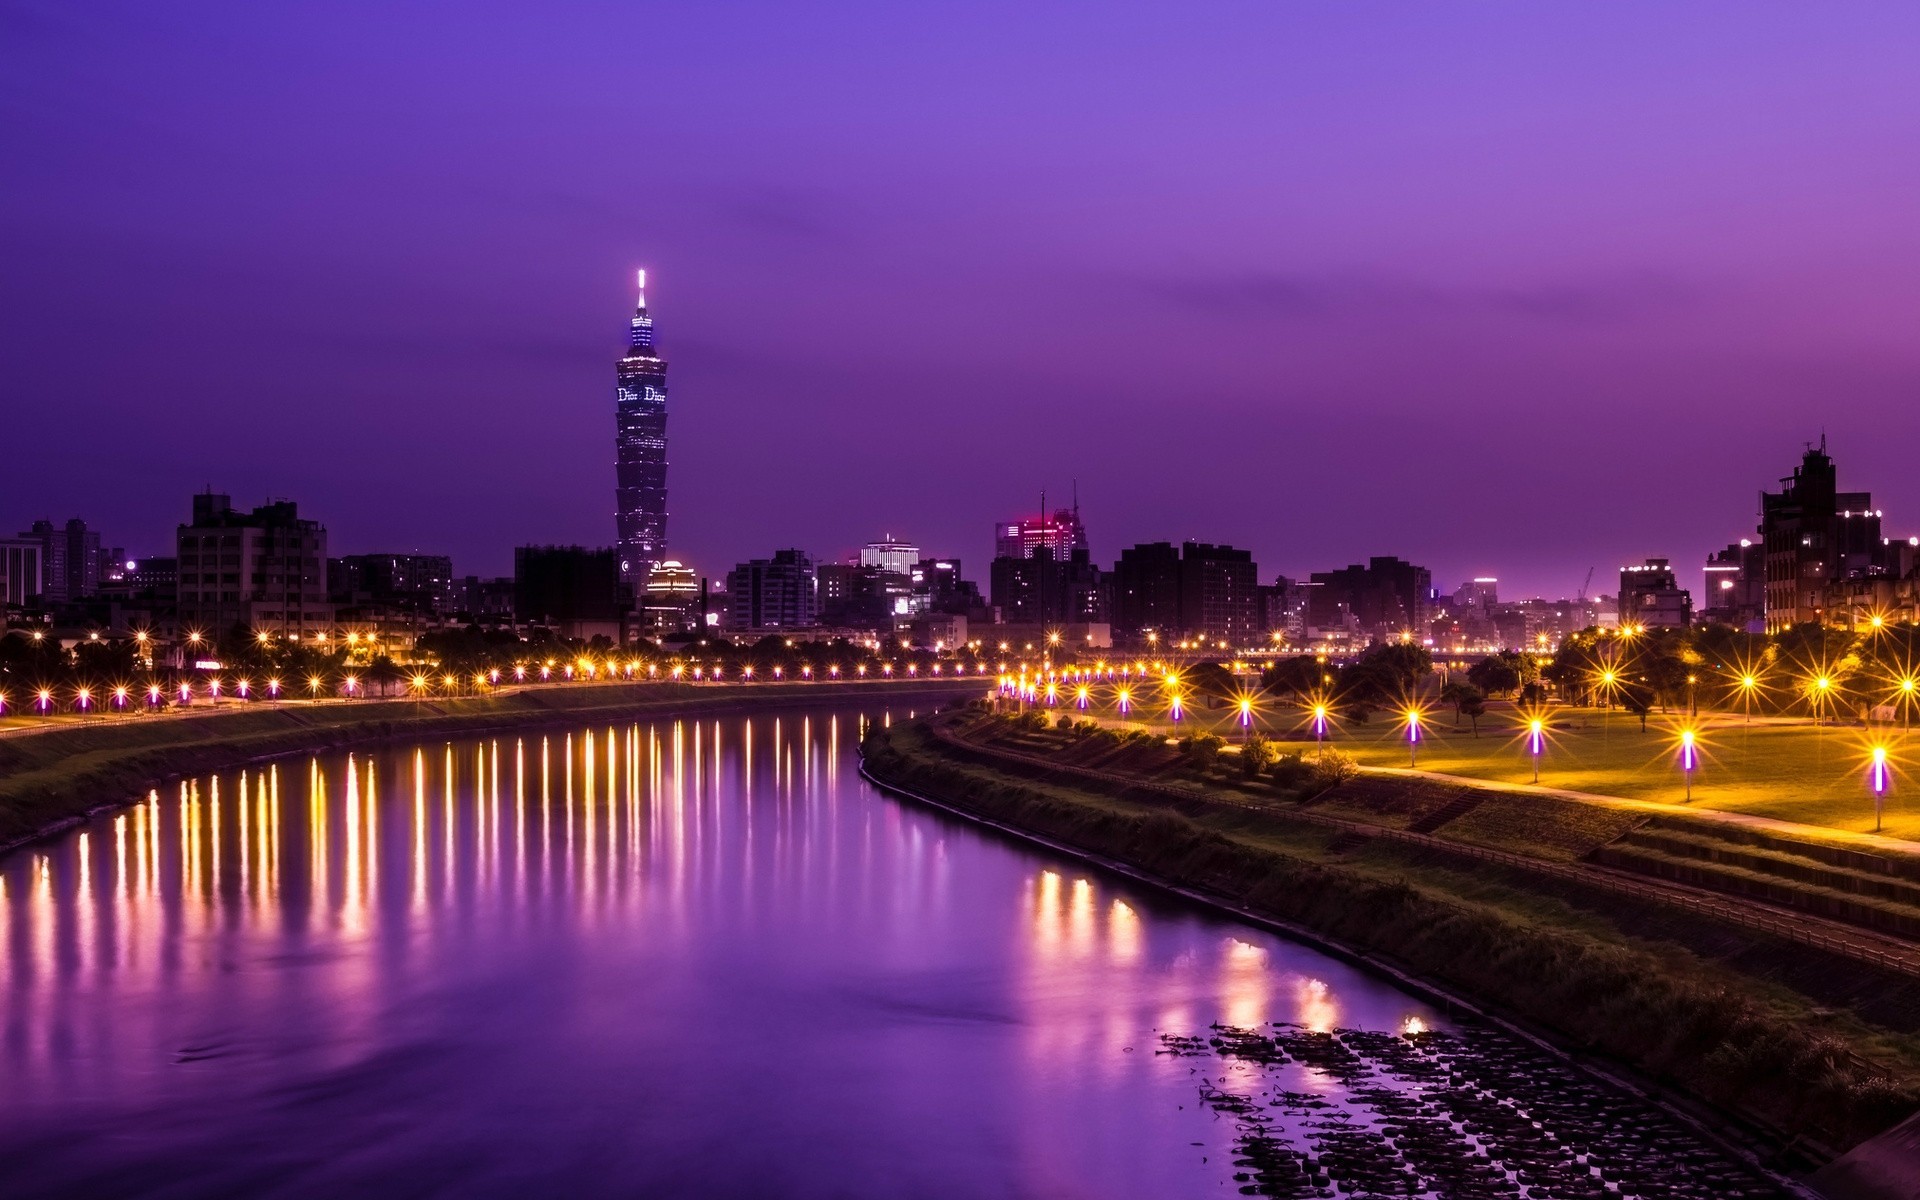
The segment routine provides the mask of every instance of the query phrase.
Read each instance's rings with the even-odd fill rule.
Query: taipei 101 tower
[[[666,503],[666,362],[655,351],[653,324],[644,301],[645,270],[638,272],[639,298],[630,326],[629,347],[616,367],[616,509],[621,585],[630,595],[645,591],[650,571],[665,557]]]

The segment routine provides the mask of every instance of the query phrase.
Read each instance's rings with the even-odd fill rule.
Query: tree
[[[1277,695],[1308,696],[1324,690],[1327,683],[1325,677],[1332,674],[1326,664],[1309,655],[1299,655],[1281,660],[1263,675],[1263,688]]]
[[[1426,647],[1404,642],[1379,642],[1368,647],[1355,664],[1355,668],[1379,676],[1391,692],[1404,693],[1411,691],[1423,679],[1432,673],[1432,653]]]
[[[1648,718],[1653,706],[1654,700],[1652,691],[1643,684],[1631,683],[1619,688],[1618,697],[1623,708],[1639,718],[1642,733],[1646,732]]]
[[[1479,717],[1485,713],[1486,706],[1484,697],[1475,692],[1460,705],[1460,710],[1472,722],[1474,737],[1478,736],[1477,722]]]
[[[1439,693],[1440,703],[1452,705],[1455,711],[1456,718],[1455,722],[1456,726],[1467,704],[1472,701],[1478,701],[1482,699],[1479,689],[1469,684],[1453,681],[1445,685]]]
[[[1523,656],[1509,652],[1503,651],[1487,657],[1471,666],[1467,672],[1468,681],[1486,695],[1510,693],[1520,687],[1523,681]]]

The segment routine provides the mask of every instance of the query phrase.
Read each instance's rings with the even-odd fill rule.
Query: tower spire
[[[637,310],[645,311],[646,306],[645,296],[646,272],[643,268],[637,270],[636,286],[637,292]]]

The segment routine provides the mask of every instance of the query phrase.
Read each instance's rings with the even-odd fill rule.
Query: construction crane
[[[1590,567],[1582,586],[1578,593],[1577,602],[1584,603],[1587,593],[1592,581],[1595,570],[1595,567]]]

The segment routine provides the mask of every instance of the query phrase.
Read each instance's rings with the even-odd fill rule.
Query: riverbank
[[[980,692],[979,681],[933,680],[730,684],[626,683],[518,690],[495,696],[318,704],[258,704],[190,719],[70,726],[0,740],[0,853],[58,831],[94,811],[132,801],[157,784],[292,754],[328,751],[404,738],[447,737],[591,721],[730,712],[745,708],[808,706],[839,703],[940,704]]]
[[[1153,878],[1307,930],[1497,1010],[1570,1046],[1618,1063],[1773,1134],[1817,1163],[1891,1126],[1920,1104],[1920,1048],[1911,1029],[1891,1029],[1860,1018],[1836,993],[1816,998],[1780,982],[1781,964],[1798,960],[1856,991],[1912,992],[1911,979],[1875,981],[1866,966],[1817,962],[1820,955],[1716,924],[1709,915],[1661,913],[1632,899],[1591,904],[1574,889],[1383,840],[1359,842],[1333,828],[1247,807],[1166,803],[1123,785],[1107,787],[967,755],[918,723],[875,731],[866,748],[874,777],[1010,826],[1128,866]]]

